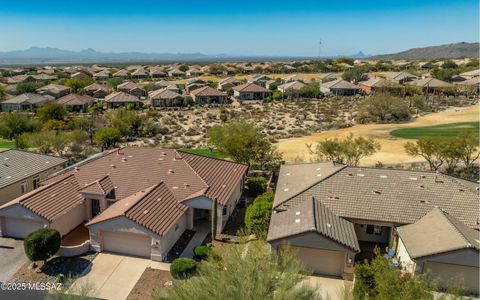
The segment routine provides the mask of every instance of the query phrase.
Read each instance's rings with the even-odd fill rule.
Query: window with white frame
[[[27,184],[26,182],[22,182],[20,186],[21,193],[23,194],[27,192]]]

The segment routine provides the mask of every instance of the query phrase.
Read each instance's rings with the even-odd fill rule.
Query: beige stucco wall
[[[415,272],[416,265],[414,261],[411,258],[401,238],[398,238],[398,243],[396,253],[396,257],[399,261],[401,265],[404,270],[411,273]]]
[[[49,223],[46,219],[44,219],[30,211],[25,208],[19,204],[15,204],[0,211],[0,236],[5,232],[5,222],[8,222],[9,217],[13,218],[24,219],[35,221],[42,223],[44,227],[48,227]]]
[[[336,242],[317,233],[313,232],[301,234],[288,238],[269,242],[271,245],[273,250],[277,250],[281,245],[285,244],[289,244],[293,246],[297,246],[323,249],[339,251],[345,252],[344,271],[344,278],[350,279],[353,273],[353,265],[355,258],[356,252]]]
[[[54,219],[50,225],[50,227],[55,229],[59,231],[62,237],[67,234],[74,229],[83,222],[85,221],[85,202],[83,201],[76,206],[67,211],[64,212],[64,214]]]
[[[64,163],[59,165],[53,166],[49,169],[14,183],[0,189],[0,205],[5,203],[22,195],[21,190],[21,184],[26,181],[27,188],[27,192],[33,190],[33,180],[38,176],[40,179],[40,181],[44,180],[50,175],[64,168]]]
[[[188,218],[187,214],[184,214],[178,221],[176,224],[178,225],[176,228],[175,224],[162,238],[160,242],[161,246],[161,260],[166,257],[167,254],[180,237],[182,234],[187,228],[187,222]],[[152,255],[152,259],[154,259],[153,257]]]

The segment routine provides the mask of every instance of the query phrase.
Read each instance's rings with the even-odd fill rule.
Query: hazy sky
[[[290,1],[272,0],[202,1],[123,0],[111,1],[70,0],[38,1],[0,1],[0,51],[23,49],[33,46],[44,47],[48,46],[72,50],[90,48],[105,52],[123,52],[127,51],[188,53],[197,52],[208,54],[225,53],[235,55],[287,55],[310,56],[318,55],[318,42],[322,40],[321,55],[351,54],[361,51],[368,54],[391,53],[411,48],[464,41],[471,42],[479,40],[479,0],[471,1],[440,0],[382,1],[365,0],[359,1],[312,0]]]

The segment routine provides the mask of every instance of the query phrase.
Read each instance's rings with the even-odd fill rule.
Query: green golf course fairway
[[[470,131],[479,134],[480,122],[463,122],[459,123],[444,124],[432,126],[422,127],[404,128],[391,131],[390,134],[395,137],[403,138],[408,139],[416,139],[424,137],[453,137],[458,135],[462,131]]]
[[[15,141],[12,141],[0,139],[0,148],[8,149],[10,148],[14,148],[15,146]]]

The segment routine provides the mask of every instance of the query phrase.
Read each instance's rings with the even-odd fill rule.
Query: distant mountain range
[[[247,56],[220,54],[210,55],[199,53],[150,53],[134,52],[112,53],[99,52],[90,48],[79,51],[72,51],[49,47],[44,48],[36,47],[32,47],[25,50],[17,50],[5,52],[0,52],[0,65],[31,64],[61,64],[90,63],[117,63],[140,62],[181,62],[204,61],[250,60],[274,60],[297,59],[310,59],[314,57],[264,56]],[[355,58],[368,58],[369,56],[361,51],[348,57]],[[345,57],[340,55],[327,58]]]
[[[201,53],[147,53],[137,52],[109,53],[99,52],[90,48],[79,51],[72,51],[49,47],[44,48],[36,47],[32,47],[25,50],[17,50],[5,52],[0,52],[0,64],[20,64],[59,63],[81,63],[104,62],[118,62],[141,61],[186,61],[212,59],[219,59],[225,56],[221,54],[209,56]]]
[[[203,61],[207,62],[212,61],[245,60],[279,60],[302,59],[314,59],[317,57],[267,56],[245,56],[222,54],[209,55],[200,53],[153,53],[133,52],[113,53],[99,52],[90,48],[79,51],[72,51],[49,47],[44,48],[38,47],[32,47],[25,50],[17,50],[5,52],[0,52],[0,65],[51,64],[73,64],[106,63],[158,62],[182,62]],[[440,58],[473,57],[479,55],[479,43],[459,43],[445,45],[412,49],[398,53],[372,56],[365,54],[361,51],[348,57],[356,59],[403,59],[414,60]],[[338,56],[322,57],[325,58],[337,58],[343,56]]]
[[[371,56],[370,59],[382,59],[397,60],[401,59],[408,60],[425,60],[443,58],[475,57],[479,57],[480,43],[472,43],[460,42],[462,43],[449,44],[419,48],[415,48],[400,52],[391,54],[387,54]]]

